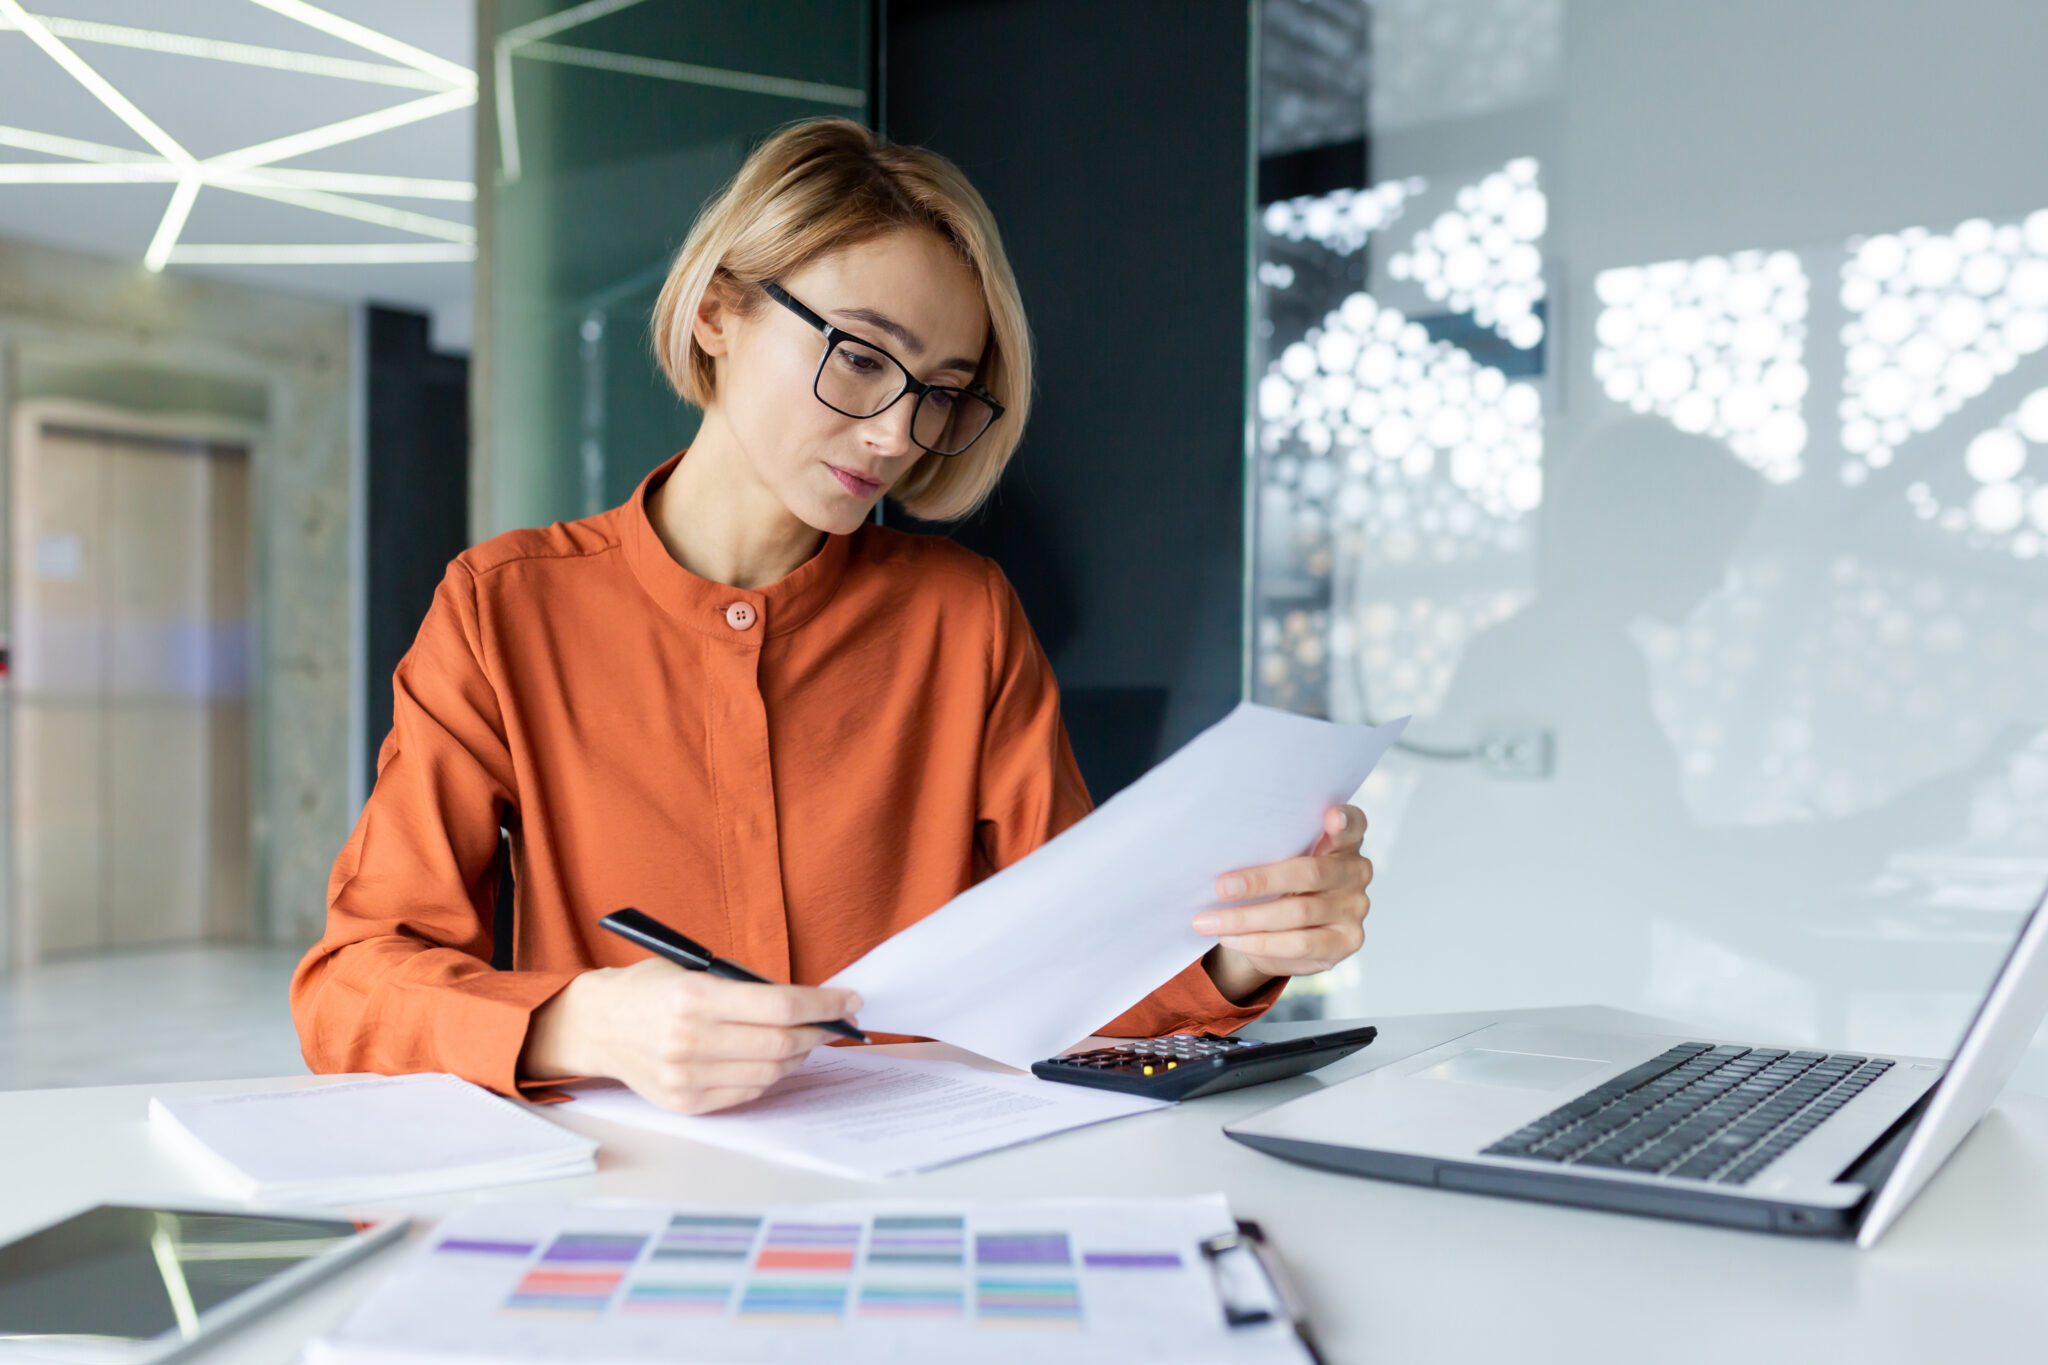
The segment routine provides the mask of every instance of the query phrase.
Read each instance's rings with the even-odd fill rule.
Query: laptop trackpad
[[[1410,1079],[1438,1080],[1518,1089],[1547,1090],[1561,1087],[1608,1067],[1608,1062],[1582,1058],[1475,1048],[1460,1053],[1412,1074]]]

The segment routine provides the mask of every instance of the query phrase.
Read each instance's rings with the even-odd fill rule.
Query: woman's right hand
[[[686,1114],[702,1114],[751,1100],[800,1065],[811,1049],[833,1036],[811,1025],[818,1021],[853,1018],[862,1001],[853,992],[835,988],[734,982],[651,958],[626,968],[598,969],[581,974],[532,1016],[519,1068],[522,1079],[561,1079],[583,1076],[614,1077],[654,1104]]]

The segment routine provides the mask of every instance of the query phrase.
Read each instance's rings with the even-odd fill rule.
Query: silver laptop
[[[1719,1044],[1676,1036],[1602,1032],[1503,1023],[1487,1026],[1399,1062],[1225,1126],[1229,1137],[1265,1152],[1318,1167],[1418,1184],[1794,1234],[1848,1238],[1872,1246],[1982,1116],[2005,1084],[2048,1010],[2048,892],[2042,893],[1952,1059],[1888,1057],[1810,1049]]]

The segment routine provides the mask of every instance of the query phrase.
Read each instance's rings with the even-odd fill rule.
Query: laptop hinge
[[[1835,1177],[1836,1183],[1860,1183],[1875,1194],[1889,1178],[1938,1086],[1929,1089],[1888,1128],[1883,1135]]]

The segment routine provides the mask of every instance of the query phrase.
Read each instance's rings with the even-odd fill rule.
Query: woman
[[[327,932],[296,971],[291,998],[307,1061],[317,1071],[451,1071],[499,1091],[574,1076],[614,1076],[659,1105],[699,1113],[752,1099],[827,1037],[812,1022],[857,1016],[858,999],[814,984],[1083,817],[1091,805],[1063,731],[1051,672],[1007,582],[992,563],[946,540],[879,529],[870,514],[885,491],[922,518],[956,519],[981,504],[1016,446],[1030,400],[1030,351],[1022,307],[986,205],[953,166],[928,152],[883,146],[856,123],[822,120],[791,127],[764,143],[699,219],[677,258],[654,314],[654,348],[678,394],[704,411],[698,439],[610,513],[488,540],[454,560],[395,682],[395,714],[373,795],[333,871]],[[1357,949],[1368,904],[1360,811],[1334,807],[1312,855],[1223,876],[1218,899],[1258,901],[1195,916],[1217,947],[1103,1029],[1133,1035],[1234,1026],[1261,1013],[1290,975],[1323,970]],[[683,971],[598,930],[600,916],[631,903],[784,985],[741,984]],[[512,971],[492,970],[492,871],[501,825],[512,832],[518,905]]]

